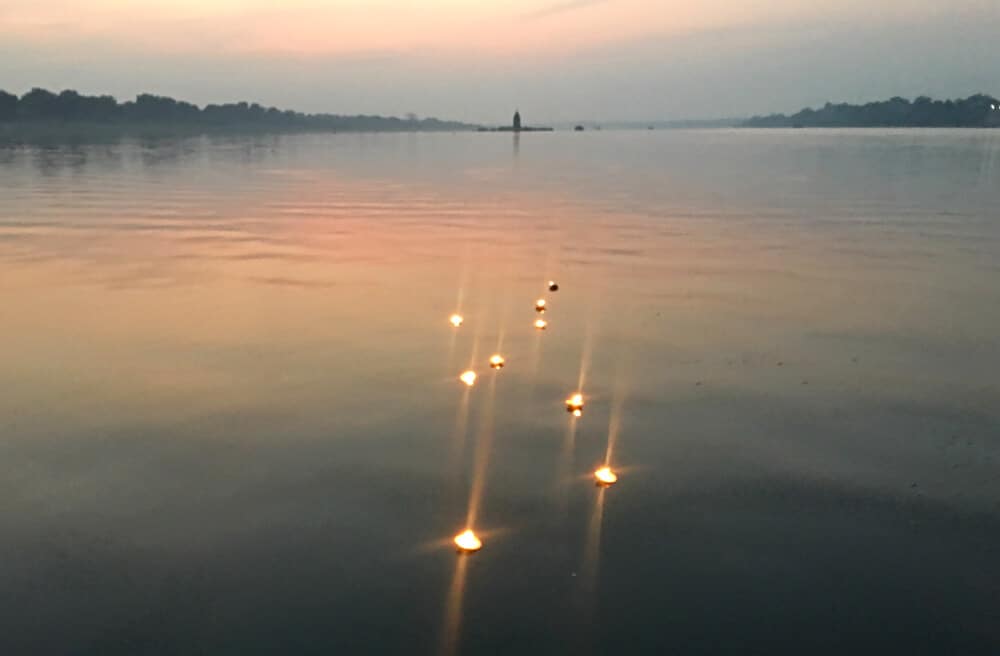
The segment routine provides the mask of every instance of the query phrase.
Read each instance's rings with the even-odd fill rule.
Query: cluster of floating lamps
[[[478,551],[482,548],[482,542],[472,529],[468,529],[454,537],[454,543],[460,553],[472,553]],[[618,477],[607,465],[593,472],[598,487],[608,487],[617,483]],[[582,393],[575,393],[566,400],[566,411],[578,418],[582,416],[585,403]],[[539,316],[534,323],[536,330],[543,331],[548,327],[548,323],[541,315],[545,314],[548,308],[546,299],[540,297],[535,303],[535,311]],[[475,386],[478,376],[474,370],[467,370],[460,375],[459,380],[469,387]],[[489,367],[498,371],[505,366],[505,358],[499,354],[493,354],[489,360]],[[451,316],[449,320],[453,327],[458,328],[464,323],[464,319],[461,315],[456,313]],[[554,281],[549,280],[548,285],[548,291],[553,292],[559,291],[559,285]]]

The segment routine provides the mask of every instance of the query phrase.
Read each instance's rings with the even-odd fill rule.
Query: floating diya
[[[464,319],[461,315],[457,314],[453,314],[449,320],[452,325],[457,328],[463,325]]]
[[[473,371],[469,370],[461,374],[459,378],[465,384],[470,387],[474,385],[477,378],[477,374]]]
[[[582,410],[584,406],[584,399],[581,393],[576,393],[566,400],[567,411],[578,417],[582,416]]]
[[[540,313],[544,313],[547,309],[546,304],[546,299],[538,299],[535,304],[535,308],[536,312]]]
[[[460,552],[465,553],[471,553],[480,550],[482,547],[482,542],[471,529],[461,533],[454,538],[454,542]]]
[[[548,322],[542,319],[537,319],[534,323],[535,328],[539,330],[544,330],[547,328]]]
[[[549,291],[554,292],[558,291],[559,289],[559,285],[554,281],[550,280],[548,283],[548,287]]]
[[[505,359],[499,354],[495,354],[490,358],[489,362],[491,368],[498,370],[504,367],[505,363]]]
[[[618,479],[617,475],[608,467],[602,467],[594,472],[595,480],[596,478],[597,485],[604,487],[610,486],[616,483]]]

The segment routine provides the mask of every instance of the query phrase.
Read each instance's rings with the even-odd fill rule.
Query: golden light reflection
[[[451,656],[458,653],[458,647],[460,642],[463,604],[469,558],[456,558],[454,575],[445,602],[441,640],[441,648],[439,653],[443,656]]]
[[[581,565],[580,587],[583,616],[583,621],[590,623],[594,618],[594,613],[597,607],[598,578],[600,561],[600,550],[605,500],[605,487],[598,490],[590,517]]]
[[[483,400],[480,418],[480,425],[476,443],[472,477],[469,495],[467,515],[465,526],[472,527],[477,525],[486,482],[494,434],[494,411],[496,388],[498,377],[490,377],[488,392]]]
[[[466,553],[476,552],[482,548],[482,542],[470,528],[454,538],[454,542],[460,551]]]
[[[576,471],[575,462],[576,436],[577,422],[571,421],[566,424],[566,431],[559,457],[557,461],[556,472],[554,479],[554,493],[555,505],[562,520],[568,517],[570,482],[573,477],[572,472]]]
[[[450,468],[455,474],[453,481],[456,486],[455,493],[458,494],[460,489],[458,485],[461,478],[460,473],[464,457],[471,391],[470,387],[465,388],[457,412],[453,430]]]
[[[624,405],[627,389],[626,380],[623,372],[626,358],[622,356],[619,360],[611,406],[606,451],[603,463],[606,467],[612,462],[614,457],[619,434],[621,430]]]
[[[585,328],[584,342],[581,355],[577,389],[582,391],[585,387],[588,373],[591,365],[594,341],[594,337],[596,329],[595,325],[596,320],[589,316]],[[593,315],[593,308],[591,307],[588,314]]]
[[[477,379],[477,375],[474,371],[470,370],[461,374],[460,379],[465,384],[470,387],[474,385]]]
[[[453,314],[449,320],[452,325],[457,328],[463,325],[464,319],[461,315],[457,314]]]
[[[535,308],[536,312],[540,313],[544,313],[546,311],[547,307],[546,308],[547,303],[545,299],[538,299],[535,304]]]
[[[504,367],[505,363],[505,359],[499,354],[494,354],[490,359],[490,367],[498,370]]]
[[[615,484],[618,479],[617,475],[608,467],[603,467],[593,472],[598,485],[603,486],[609,486]]]
[[[544,330],[548,327],[548,322],[542,319],[537,319],[534,323],[535,328],[539,330]]]

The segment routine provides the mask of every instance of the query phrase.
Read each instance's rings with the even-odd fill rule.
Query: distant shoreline
[[[115,123],[49,121],[0,122],[0,143],[59,141],[84,141],[126,138],[159,138],[213,136],[270,136],[320,134],[406,133],[417,132],[435,133],[448,132],[476,132],[476,126],[439,128],[381,127],[342,129],[301,126],[291,126],[279,127],[248,124],[225,124],[217,125],[177,124],[166,122],[148,122],[123,124]]]
[[[431,130],[373,129],[340,130],[311,128],[287,129],[276,130],[250,126],[229,125],[223,126],[181,126],[165,124],[114,125],[87,123],[50,123],[41,122],[32,124],[0,124],[0,146],[110,143],[125,140],[153,140],[240,137],[257,138],[309,135],[339,135],[446,134],[492,134],[517,135],[521,133],[573,133],[570,129],[537,129],[520,131],[492,129],[435,129]],[[898,126],[876,125],[846,126],[803,126],[809,130],[835,131],[840,130],[985,130],[995,126]],[[779,125],[758,126],[744,125],[740,126],[717,126],[709,127],[685,126],[655,128],[655,132],[712,131],[761,129],[766,130],[793,130],[793,126]],[[621,132],[647,132],[653,128],[613,127],[603,130],[608,133]],[[601,130],[591,130],[599,134]]]
[[[168,97],[142,93],[133,100],[119,103],[113,96],[86,96],[70,89],[55,93],[38,87],[19,97],[0,89],[0,138],[11,141],[65,138],[72,139],[107,138],[121,136],[188,136],[204,134],[277,134],[300,133],[455,131],[474,131],[479,125],[409,115],[405,118],[368,115],[309,114],[244,102],[207,105],[203,107]]]
[[[490,132],[511,133],[534,132],[553,132],[556,130],[552,127],[524,127],[515,129],[515,128],[508,126],[503,126],[501,127],[495,127],[491,128],[487,127],[480,127],[475,131],[480,132]]]
[[[984,94],[977,94],[964,99],[939,101],[923,96],[911,101],[897,96],[889,100],[859,105],[829,103],[818,109],[806,108],[790,116],[783,114],[774,114],[767,116],[756,116],[743,122],[741,127],[763,128],[1000,128],[1000,100]]]

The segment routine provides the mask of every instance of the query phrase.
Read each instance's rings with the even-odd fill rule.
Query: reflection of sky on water
[[[975,653],[994,641],[998,480],[997,349],[1000,188],[996,136],[980,132],[741,132],[524,136],[515,164],[510,138],[484,135],[290,137],[0,149],[0,317],[4,365],[0,373],[0,645],[9,653],[189,651],[436,649],[569,652],[588,616],[595,654],[610,648],[708,650],[751,644],[770,653],[877,648]],[[471,511],[491,536],[465,569],[448,543]],[[559,280],[544,335],[533,329],[534,303],[551,277]],[[622,479],[604,492],[593,485],[592,469],[609,458]],[[575,384],[588,398],[583,418],[573,421],[563,407]],[[482,376],[472,389],[456,380],[467,365]],[[502,373],[487,368],[495,348],[508,360]],[[458,309],[466,321],[457,331],[446,320]]]

